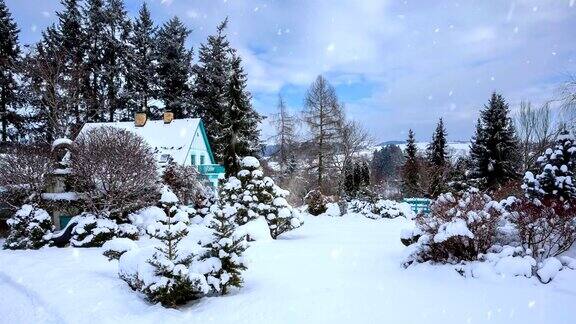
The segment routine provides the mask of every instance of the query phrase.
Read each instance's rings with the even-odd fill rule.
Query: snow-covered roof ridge
[[[86,123],[81,130],[80,135],[88,131],[95,128],[107,126],[126,130],[138,135],[145,140],[156,154],[170,154],[176,162],[182,163],[185,161],[188,149],[201,122],[201,118],[185,118],[183,119],[173,119],[170,123],[166,123],[162,120],[148,120],[145,125],[140,127],[135,125],[134,121],[120,122]]]

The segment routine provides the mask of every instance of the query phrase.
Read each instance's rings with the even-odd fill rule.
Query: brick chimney
[[[174,118],[174,116],[173,112],[169,111],[164,111],[163,116],[164,125],[165,124],[170,124]]]
[[[146,112],[137,112],[135,115],[135,126],[138,127],[142,127],[145,125],[147,120],[147,116]]]

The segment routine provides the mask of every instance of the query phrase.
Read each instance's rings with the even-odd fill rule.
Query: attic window
[[[162,154],[160,157],[160,158],[159,162],[162,163],[168,163],[171,159],[171,155],[169,154]]]

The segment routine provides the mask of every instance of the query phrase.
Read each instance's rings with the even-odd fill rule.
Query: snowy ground
[[[148,304],[130,290],[117,276],[117,263],[105,261],[100,249],[48,248],[38,251],[0,251],[0,323],[270,323],[547,323],[576,323],[576,271],[563,271],[548,285],[539,284],[536,279],[491,277],[478,279],[463,278],[449,266],[422,265],[406,270],[400,267],[404,247],[399,242],[399,232],[409,222],[403,219],[389,220],[372,220],[361,217],[306,217],[304,226],[276,241],[254,242],[248,251],[249,269],[245,276],[245,287],[229,296],[203,299],[179,310],[165,309],[157,305]]]

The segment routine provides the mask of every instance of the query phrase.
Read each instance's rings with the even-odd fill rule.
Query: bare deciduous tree
[[[527,170],[531,169],[535,166],[536,158],[541,155],[554,139],[555,133],[550,112],[549,103],[545,103],[539,108],[533,108],[530,102],[521,102],[519,111],[516,117],[516,124],[517,132],[520,142],[520,147],[523,170]]]
[[[289,113],[282,96],[280,94],[279,97],[277,109],[278,109],[277,113],[272,116],[272,123],[276,129],[276,133],[273,138],[276,145],[276,151],[271,155],[278,163],[282,172],[286,172],[288,166],[294,158],[296,153],[294,151],[296,147],[296,135],[297,119]]]
[[[35,202],[39,201],[42,192],[44,188],[46,176],[53,169],[53,161],[50,150],[46,147],[34,145],[17,147],[9,151],[4,154],[0,154],[0,191],[0,200],[14,208],[19,208],[22,203]]]
[[[76,191],[82,193],[81,196],[86,204],[86,208],[96,213],[108,212],[114,217],[123,219],[128,212],[156,203],[159,198],[159,182],[156,163],[149,147],[142,138],[128,131],[107,126],[92,129],[77,138],[72,148],[71,155],[71,167],[74,175],[73,180],[73,186]]]
[[[332,165],[334,165],[334,150],[339,140],[340,135],[339,130],[339,125],[341,110],[335,90],[324,77],[318,76],[309,88],[305,98],[304,120],[311,134],[311,144],[312,156],[311,167],[316,175],[316,186],[324,192],[330,191],[327,182],[327,176],[332,170]]]

